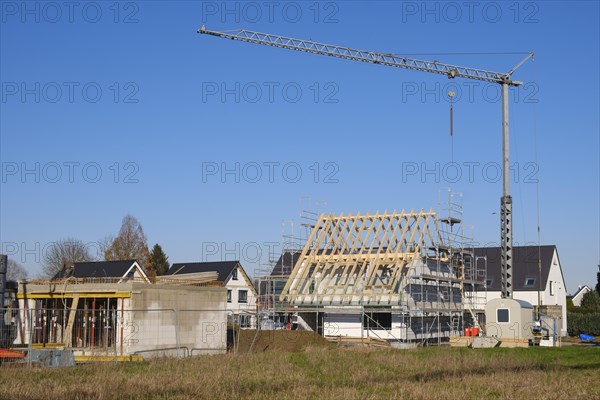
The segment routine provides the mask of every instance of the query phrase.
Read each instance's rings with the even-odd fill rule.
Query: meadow
[[[107,363],[58,368],[3,367],[0,376],[0,399],[266,399],[490,399],[583,399],[600,398],[600,347],[525,348],[515,349],[500,348],[475,350],[466,348],[428,347],[408,350],[354,348],[339,348],[334,346],[312,345],[296,351],[266,351],[250,354],[203,356],[181,359],[163,359],[132,363]]]

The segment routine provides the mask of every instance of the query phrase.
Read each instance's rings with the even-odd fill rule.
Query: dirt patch
[[[306,331],[268,330],[241,330],[239,333],[239,345],[237,349],[239,355],[248,352],[256,336],[252,353],[275,351],[282,352],[280,351],[294,352],[303,351],[309,348],[327,348],[332,347],[332,344],[322,337],[314,332]]]

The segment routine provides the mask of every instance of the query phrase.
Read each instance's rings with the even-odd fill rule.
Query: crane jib
[[[523,82],[510,80],[510,75],[529,58],[534,55],[530,52],[527,57],[508,73],[502,73],[441,63],[437,61],[429,61],[410,58],[392,54],[361,50],[304,40],[246,30],[224,31],[210,31],[203,26],[197,33],[252,43],[334,57],[406,69],[445,75],[449,78],[462,78],[515,86],[519,86]]]

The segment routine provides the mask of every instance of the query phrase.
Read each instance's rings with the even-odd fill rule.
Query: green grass
[[[372,399],[395,398],[436,399],[557,399],[600,398],[600,348],[585,348],[573,346],[555,349],[547,348],[506,349],[426,348],[411,350],[379,350],[314,347],[297,352],[268,352],[236,356],[204,356],[180,360],[170,359],[128,364],[89,365],[64,368],[31,368],[3,367],[0,376],[0,398],[31,399],[180,399],[190,398],[211,399],[259,399],[266,398],[289,399]]]

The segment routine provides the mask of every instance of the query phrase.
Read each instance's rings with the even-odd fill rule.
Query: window
[[[236,267],[232,272],[232,280],[238,280],[238,271]]]
[[[552,281],[551,280],[549,284],[550,286],[550,295],[553,296],[554,296],[554,282]]]
[[[486,278],[486,288],[490,288],[492,284],[493,280],[493,278],[488,278],[490,277]]]
[[[249,315],[240,315],[239,318],[239,323],[241,328],[250,328],[251,326],[251,316]]]
[[[392,329],[392,314],[388,312],[365,312],[363,315],[363,327],[366,329],[378,330],[387,329]]]
[[[533,287],[535,284],[535,278],[529,277],[528,276],[525,280],[525,286],[528,287]]]
[[[231,303],[232,299],[232,292],[231,290],[227,290],[227,302],[230,303]]]
[[[238,295],[238,302],[241,303],[247,303],[247,297],[248,291],[246,290],[239,290]]]
[[[498,308],[497,311],[497,322],[500,323],[509,323],[510,321],[510,314],[509,309],[503,308]]]

